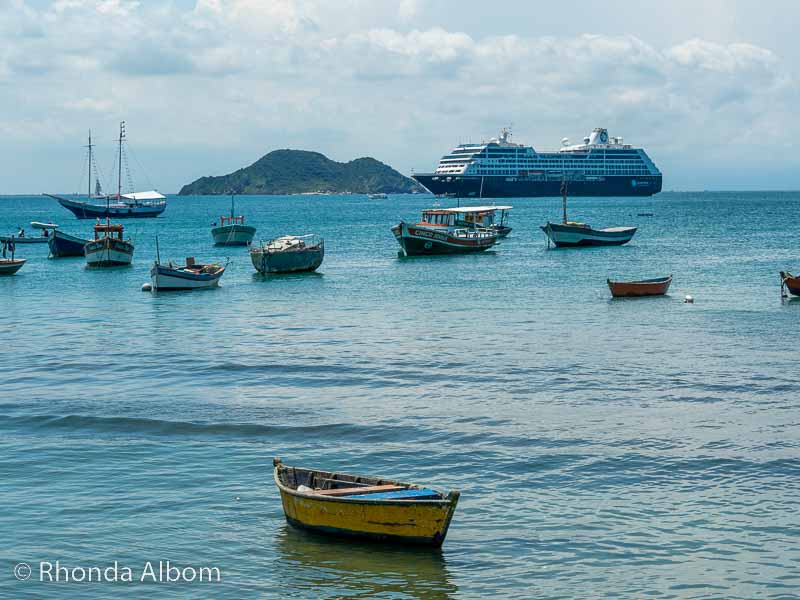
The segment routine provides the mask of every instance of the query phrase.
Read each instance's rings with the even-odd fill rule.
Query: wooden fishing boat
[[[26,259],[0,259],[0,275],[13,275],[26,263]]]
[[[329,535],[358,537],[379,541],[440,547],[444,541],[460,495],[459,491],[442,492],[416,485],[381,478],[353,475],[293,467],[283,465],[280,458],[274,458],[274,481],[279,490],[287,522],[294,526]]]
[[[613,297],[630,297],[657,296],[666,294],[672,281],[672,275],[665,277],[637,281],[617,282],[608,279],[607,283]]]
[[[307,272],[314,271],[320,266],[324,258],[324,239],[312,234],[301,236],[283,236],[262,244],[260,248],[255,248],[250,251],[251,260],[257,271],[264,274],[272,273]]]
[[[217,287],[220,279],[224,273],[226,266],[218,264],[202,264],[196,263],[193,257],[187,257],[185,266],[175,266],[171,261],[164,265],[156,261],[150,271],[153,291],[169,291],[203,289]]]
[[[616,246],[628,243],[637,231],[637,227],[613,227],[601,229],[596,229],[585,223],[567,220],[567,182],[563,181],[561,187],[563,216],[561,224],[548,222],[540,227],[548,239],[548,246],[551,241],[555,247],[609,246]]]
[[[134,244],[128,240],[123,239],[124,227],[120,224],[112,224],[108,221],[103,224],[98,224],[94,226],[95,239],[86,244],[84,248],[87,265],[103,267],[112,266],[123,266],[131,263],[134,251]]]
[[[800,276],[794,276],[788,272],[780,272],[782,284],[782,287],[785,287],[791,294],[796,296],[800,296]]]
[[[391,230],[406,256],[413,256],[481,252],[495,245],[499,237],[497,232],[492,229],[474,225],[469,227],[457,225],[459,221],[465,221],[470,213],[480,212],[485,207],[458,207],[456,208],[436,208],[423,211],[421,221],[415,224],[401,223],[391,228]]]
[[[541,228],[556,247],[605,246],[616,246],[628,243],[637,231],[637,227],[613,227],[601,229],[595,229],[584,223],[571,222],[563,223],[548,223]]]
[[[57,230],[53,230],[49,240],[49,245],[50,255],[53,257],[84,256],[85,250],[85,246],[91,241]]]
[[[215,245],[222,246],[245,246],[251,244],[256,232],[256,228],[245,224],[245,220],[244,216],[234,216],[234,195],[231,193],[231,205],[230,216],[221,216],[219,226],[214,225],[211,231],[212,236]]]

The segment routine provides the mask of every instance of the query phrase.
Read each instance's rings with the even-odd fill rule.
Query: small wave
[[[263,438],[311,436],[315,439],[369,437],[374,436],[377,430],[386,432],[384,427],[372,427],[341,423],[299,426],[277,425],[266,425],[251,423],[202,423],[164,420],[133,417],[103,417],[76,415],[57,416],[53,415],[8,417],[0,422],[3,428],[28,428],[36,430],[81,431],[87,430],[101,433],[174,437],[209,437],[254,439]]]

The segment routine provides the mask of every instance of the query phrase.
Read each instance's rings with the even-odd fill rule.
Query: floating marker
[[[693,296],[689,295],[688,294],[685,298],[684,302],[687,303],[694,303],[694,299]]]
[[[143,292],[147,292],[152,291],[152,284],[150,283],[144,283],[141,288],[141,289]]]

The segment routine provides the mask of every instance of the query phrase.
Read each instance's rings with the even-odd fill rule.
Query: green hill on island
[[[284,149],[270,152],[251,165],[226,175],[202,177],[180,189],[179,195],[225,194],[229,193],[244,194],[270,194],[274,195],[308,193],[412,193],[425,191],[418,183],[371,157],[360,158],[344,163],[333,161],[318,152]]]

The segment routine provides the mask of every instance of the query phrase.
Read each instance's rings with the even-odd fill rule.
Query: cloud
[[[9,141],[24,139],[47,145],[82,136],[89,124],[98,129],[126,117],[133,137],[155,141],[175,152],[228,149],[226,155],[245,163],[274,147],[303,147],[320,150],[343,160],[370,153],[402,169],[430,167],[449,145],[470,135],[475,140],[514,120],[519,140],[543,147],[555,146],[562,137],[581,138],[592,126],[605,125],[632,142],[644,144],[661,165],[700,146],[722,154],[734,151],[726,141],[734,128],[753,142],[734,149],[745,159],[791,143],[800,135],[793,114],[800,94],[790,65],[776,52],[748,42],[721,43],[694,37],[664,47],[638,36],[591,33],[554,36],[495,35],[420,24],[422,14],[432,9],[418,1],[325,0],[197,0],[193,6],[120,0],[61,0],[44,6],[16,0],[0,8],[0,30],[7,42],[0,50],[0,130]],[[174,173],[165,165],[163,174],[176,188],[196,173]],[[61,122],[55,129],[31,124]],[[204,173],[216,171],[211,163],[198,169]],[[770,147],[760,140],[769,135]]]

